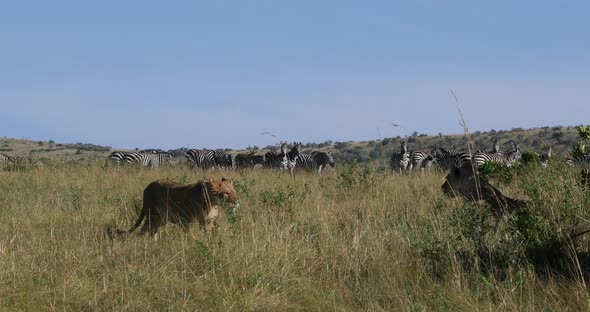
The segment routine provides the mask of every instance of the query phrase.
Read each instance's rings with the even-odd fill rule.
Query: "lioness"
[[[180,184],[170,180],[157,180],[149,184],[145,189],[143,195],[143,207],[137,221],[128,233],[132,232],[146,219],[141,230],[141,234],[148,232],[153,236],[157,231],[159,227],[164,225],[169,222],[179,225],[183,230],[188,231],[190,223],[197,220],[202,228],[206,231],[210,230],[213,221],[219,213],[219,208],[222,199],[238,206],[238,198],[233,183],[231,179],[222,178],[222,180],[210,180],[187,185]]]
[[[504,195],[496,188],[483,178],[479,177],[479,173],[473,171],[473,168],[469,165],[466,166],[453,168],[447,176],[443,185],[441,186],[443,193],[449,196],[461,196],[469,200],[478,201],[479,198],[489,204],[493,212],[497,215],[502,215],[505,211],[509,212],[526,206],[526,201],[510,198]]]

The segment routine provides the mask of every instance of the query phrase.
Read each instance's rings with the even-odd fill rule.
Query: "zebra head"
[[[553,148],[549,147],[548,148],[545,152],[541,154],[540,158],[540,162],[542,167],[545,168],[548,166],[549,159],[551,158],[552,153],[552,149]]]
[[[331,167],[335,167],[335,164],[332,153],[330,152],[325,153],[327,154],[328,158],[328,163]]]
[[[401,143],[401,153],[405,154],[406,152],[407,154],[407,142],[404,140],[402,140]]]
[[[493,147],[492,152],[493,153],[500,153],[500,148],[499,143],[497,138],[492,138]]]

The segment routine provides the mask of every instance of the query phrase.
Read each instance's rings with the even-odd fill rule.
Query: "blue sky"
[[[364,140],[414,133],[461,133],[457,105],[448,91],[454,90],[471,131],[590,123],[590,1],[155,1],[128,1],[5,1],[0,6],[0,136],[64,142],[85,142],[124,148],[231,147],[262,146],[283,140],[308,142]],[[277,134],[277,138],[259,134],[265,130]],[[401,124],[403,128],[391,127],[391,122]]]

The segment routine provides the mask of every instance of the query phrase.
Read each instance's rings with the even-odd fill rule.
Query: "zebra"
[[[190,149],[184,153],[188,161],[191,168],[197,168],[208,169],[215,166],[214,150],[204,149],[200,150],[196,149]]]
[[[149,167],[154,168],[159,166],[159,165],[172,159],[172,155],[168,152],[146,153],[142,153],[131,152],[123,154],[123,162],[130,164],[137,164],[143,167]]]
[[[36,166],[43,166],[43,163],[37,158],[30,156],[12,156],[0,153],[0,164],[4,163],[10,167],[7,168],[12,168]]]
[[[492,152],[491,150],[490,153],[495,154],[500,154],[500,146],[497,138],[493,138],[492,140],[493,144]]]
[[[274,151],[270,151],[266,153],[263,157],[264,161],[264,165],[269,168],[278,168],[282,170],[283,169],[282,164],[284,159],[287,152],[287,147],[286,143],[282,143],[280,148],[280,152]]]
[[[300,142],[295,142],[294,145],[289,152],[284,153],[283,161],[281,163],[281,170],[288,170],[292,175],[297,163],[297,159],[300,154],[299,148],[301,147],[302,143]],[[284,152],[286,149],[282,151]]]
[[[415,169],[421,168],[422,170],[425,168],[430,168],[430,167],[435,160],[436,159],[432,156],[433,152],[432,151],[424,150],[421,150],[417,151],[413,151],[410,153],[409,172],[411,173],[412,169],[417,168]]]
[[[124,155],[128,152],[117,151],[113,151],[107,158],[106,162],[108,165],[109,161],[111,163],[118,164],[116,165],[122,164],[124,157]]]
[[[214,160],[215,165],[219,168],[222,169],[231,169],[234,167],[233,158],[228,152],[221,150],[215,150],[213,154]]]
[[[321,175],[322,170],[328,166],[332,167],[336,166],[335,165],[332,154],[328,152],[313,151],[309,154],[305,153],[300,153],[296,160],[296,167],[304,169],[309,171],[313,170],[317,170],[318,174]]]
[[[252,151],[248,153],[244,153],[236,155],[234,159],[235,165],[238,168],[248,168],[248,167],[252,168],[256,166],[257,165],[263,165],[264,163],[264,155],[255,155],[255,151]]]
[[[435,147],[434,154],[435,159],[438,167],[444,171],[448,170],[453,168],[458,160],[466,155],[469,156],[469,154],[463,151],[451,150],[447,150],[443,148],[439,147]]]
[[[405,140],[401,140],[401,148],[400,152],[394,152],[390,157],[390,167],[393,175],[398,169],[400,174],[407,169],[410,161],[410,154],[407,149],[407,144]]]
[[[547,151],[541,154],[539,160],[542,168],[547,168],[549,161],[552,155],[552,149],[550,146]]]
[[[520,160],[522,155],[520,151],[519,144],[514,144],[513,148],[509,150],[504,153],[497,153],[493,154],[491,153],[477,152],[473,155],[472,160],[477,168],[482,167],[485,163],[489,162],[496,163],[509,167]]]
[[[218,150],[203,149],[201,150],[193,149],[189,149],[185,154],[191,167],[195,167],[205,169],[216,168],[214,167],[223,168],[233,168],[233,159],[230,154],[224,151]]]
[[[1,153],[0,154],[0,163],[10,163],[14,161],[14,157]]]
[[[168,152],[159,152],[147,153],[131,152],[115,151],[110,154],[107,158],[107,163],[111,162],[118,165],[125,164],[138,164],[144,167],[150,167],[154,168],[159,166],[160,164],[171,161],[173,158],[172,154]]]
[[[576,156],[572,155],[566,159],[566,163],[569,165],[581,164],[590,165],[590,153],[585,153],[587,154]]]

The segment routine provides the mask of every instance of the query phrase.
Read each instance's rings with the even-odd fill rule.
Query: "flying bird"
[[[263,135],[269,135],[276,138],[277,136],[274,134],[267,131],[262,132],[259,134]]]

